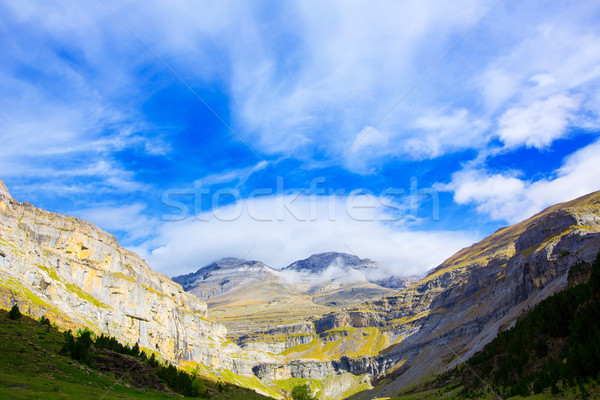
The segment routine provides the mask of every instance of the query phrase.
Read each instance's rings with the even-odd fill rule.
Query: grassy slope
[[[102,373],[59,353],[64,341],[63,334],[56,329],[42,324],[25,316],[15,321],[8,319],[6,311],[0,310],[0,399],[107,399],[167,399],[180,398],[181,396],[171,393],[134,387],[125,380],[119,381],[112,373]],[[264,399],[268,398],[251,391],[228,384],[223,394],[218,392],[216,382],[208,381],[204,382],[212,398],[227,399]]]
[[[295,346],[288,349],[280,354],[286,357],[288,360],[300,358],[319,360],[325,360],[338,359],[344,356],[355,358],[376,355],[389,346],[389,341],[386,335],[381,333],[379,329],[375,327],[359,328],[344,327],[337,328],[324,332],[322,337],[315,335],[312,341],[308,343]],[[334,340],[326,340],[328,335],[337,335]]]

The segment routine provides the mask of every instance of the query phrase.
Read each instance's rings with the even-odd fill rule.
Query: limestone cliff
[[[85,327],[114,336],[127,343],[138,343],[141,347],[158,352],[165,358],[175,361],[194,361],[221,367],[230,363],[223,351],[215,351],[224,341],[226,330],[223,326],[206,319],[207,309],[205,302],[183,291],[182,287],[166,277],[153,271],[138,255],[121,247],[114,237],[86,221],[41,210],[28,203],[20,203],[11,197],[4,183],[0,180],[0,307],[7,308],[18,302],[20,308],[35,317],[46,315],[64,327]]]

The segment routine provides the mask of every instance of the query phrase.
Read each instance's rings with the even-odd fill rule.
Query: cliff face
[[[458,364],[479,350],[502,330],[511,325],[528,308],[565,287],[569,268],[580,261],[592,262],[600,249],[600,191],[572,201],[554,206],[523,222],[500,230],[482,241],[460,251],[429,273],[425,278],[396,296],[368,303],[344,313],[330,314],[315,323],[323,329],[342,326],[376,326],[398,342],[371,359],[372,363],[395,379],[372,393],[364,394],[369,398],[380,393],[385,389],[388,393],[415,383],[428,376]]]
[[[206,320],[207,308],[204,302],[186,292],[170,279],[151,270],[139,256],[121,247],[113,236],[80,219],[51,213],[37,208],[28,203],[20,203],[12,198],[0,180],[0,306],[7,308],[18,302],[21,309],[36,317],[46,315],[66,327],[85,327],[112,335],[128,343],[138,343],[142,347],[159,352],[168,359],[175,361],[196,361],[211,365],[227,365],[221,354],[214,350],[224,339],[227,331],[222,325]]]

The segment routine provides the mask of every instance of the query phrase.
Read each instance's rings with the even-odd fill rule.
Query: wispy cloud
[[[541,101],[536,101],[525,107],[508,109],[501,117],[499,123],[498,135],[501,141],[509,148],[524,146],[542,149],[550,145],[555,140],[564,136],[567,132],[567,128],[574,117],[574,111],[579,109],[581,102],[578,98],[571,96],[558,94]]]
[[[216,185],[214,184],[232,183],[236,186],[238,186],[245,183],[250,176],[256,172],[263,170],[270,164],[268,162],[263,160],[252,166],[245,168],[231,170],[205,176],[200,179],[203,185],[207,186]]]
[[[561,167],[549,178],[536,180],[520,178],[520,171],[513,171],[506,173],[494,173],[482,167],[463,170],[452,175],[452,181],[447,185],[438,185],[438,189],[454,191],[454,201],[459,204],[471,204],[476,206],[477,211],[496,220],[503,220],[513,223],[518,222],[540,211],[544,208],[600,189],[600,141],[597,141],[577,151],[565,159]]]

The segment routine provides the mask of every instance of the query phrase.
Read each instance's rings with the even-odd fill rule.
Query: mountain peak
[[[208,299],[248,285],[255,282],[274,279],[278,278],[279,272],[259,261],[248,261],[243,259],[228,257],[212,263],[199,269],[195,272],[184,275],[173,277],[173,281],[181,284],[184,290],[188,291],[202,299]]]
[[[0,179],[0,197],[4,197],[11,198],[11,196],[4,182]]]
[[[377,267],[378,264],[369,259],[360,259],[358,256],[345,253],[331,252],[326,252],[324,253],[314,254],[305,259],[297,261],[284,268],[284,270],[307,271],[315,273],[321,272],[327,269],[331,266],[339,267],[344,269],[348,268],[355,269],[364,269]]]

